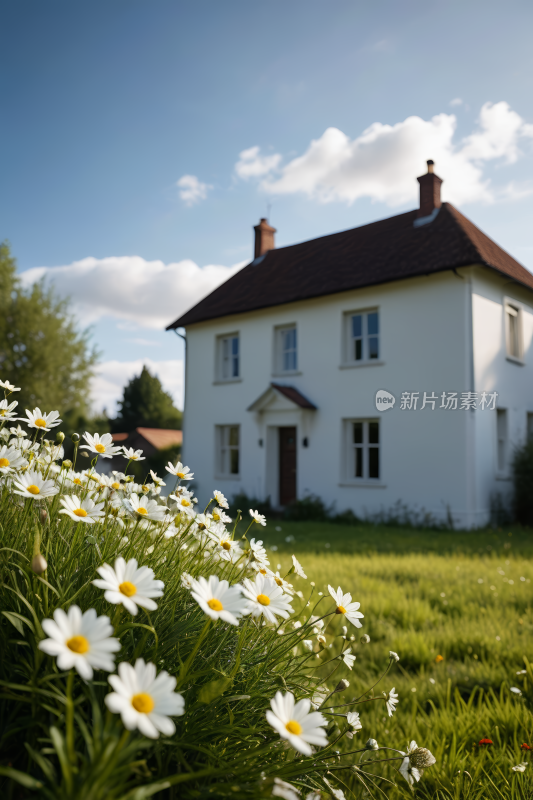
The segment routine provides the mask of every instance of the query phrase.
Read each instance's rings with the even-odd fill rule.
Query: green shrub
[[[533,438],[529,438],[525,444],[515,450],[512,464],[513,476],[514,498],[514,513],[517,521],[524,525],[533,526]]]

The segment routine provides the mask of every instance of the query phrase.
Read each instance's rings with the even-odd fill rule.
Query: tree
[[[97,353],[89,344],[89,331],[79,331],[68,309],[68,301],[59,299],[52,288],[40,281],[27,288],[23,286],[16,272],[16,260],[11,256],[9,244],[0,242],[0,379],[9,381],[22,389],[10,398],[20,401],[18,408],[23,416],[24,409],[38,406],[47,411],[59,409],[64,419],[88,416],[89,388]]]
[[[123,399],[119,402],[120,412],[118,418],[113,422],[113,427],[116,432],[120,431],[129,432],[140,426],[159,428],[181,429],[182,421],[182,413],[174,406],[172,398],[163,388],[159,379],[151,374],[144,365],[141,374],[133,378],[124,388]]]

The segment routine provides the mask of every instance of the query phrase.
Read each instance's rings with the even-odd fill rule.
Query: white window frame
[[[508,409],[500,408],[496,408],[496,471],[499,476],[507,476],[509,469],[508,459],[509,447],[509,418]]]
[[[353,485],[378,486],[383,484],[382,441],[382,435],[383,427],[379,418],[373,417],[369,418],[353,418],[344,420],[343,430],[344,444],[344,456],[343,483]],[[378,450],[378,476],[370,477],[370,450]],[[359,444],[354,441],[355,435],[354,425],[361,425],[362,440]],[[371,425],[377,424],[378,438],[377,442],[370,441]],[[360,458],[361,474],[357,476],[357,463]],[[358,450],[361,456],[356,455]]]
[[[217,336],[216,341],[216,358],[215,381],[222,383],[229,383],[241,380],[241,361],[240,332],[233,332]],[[237,352],[233,353],[235,340],[237,343]],[[234,374],[235,370],[235,365],[237,374]]]
[[[296,323],[275,326],[274,333],[274,353],[273,374],[280,376],[292,375],[299,374],[298,365],[298,331]],[[293,339],[293,346],[288,348],[286,344],[291,344],[288,340],[289,338]]]
[[[240,479],[241,461],[241,426],[237,424],[232,424],[228,425],[215,425],[215,477],[219,479],[225,479],[236,480]],[[232,473],[233,459],[231,453],[237,451],[237,465],[238,471]],[[235,444],[234,432],[236,428],[237,434],[237,443]]]
[[[507,359],[519,364],[524,364],[523,318],[523,306],[519,303],[511,298],[505,297],[503,302],[504,314],[505,336],[506,355]]]
[[[343,331],[343,366],[357,366],[377,364],[382,364],[381,354],[380,309],[376,307],[354,310],[344,313]],[[369,315],[377,315],[377,333],[369,333]],[[361,317],[361,330],[360,335],[354,336],[354,317]],[[371,347],[377,340],[377,356],[371,358]],[[360,342],[360,358],[357,358],[356,341]]]

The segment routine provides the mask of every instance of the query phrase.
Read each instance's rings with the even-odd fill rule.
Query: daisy
[[[273,797],[279,797],[283,800],[299,800],[300,796],[300,791],[290,784],[278,778],[274,778],[274,783],[271,795]]]
[[[11,384],[7,380],[5,381],[0,381],[0,387],[4,388],[8,393],[16,392],[21,390],[20,387],[18,388]]]
[[[398,695],[395,691],[395,686],[390,691],[386,701],[386,705],[389,717],[392,717],[393,714],[399,701]]]
[[[195,580],[188,572],[183,572],[181,576],[180,580],[182,587],[188,590],[192,589]]]
[[[249,513],[255,522],[263,526],[266,526],[266,517],[260,514],[259,513],[259,512],[255,510],[249,509]]]
[[[220,526],[219,530],[212,530],[208,532],[210,537],[218,546],[217,551],[219,558],[233,563],[242,556],[242,550],[239,543],[232,539],[230,534],[226,532],[223,526]]]
[[[86,445],[82,445],[80,449],[86,449],[97,454],[99,456],[106,458],[111,458],[116,455],[119,454],[122,448],[113,445],[112,435],[110,433],[106,433],[101,436],[96,432],[93,436],[87,432],[84,432],[83,437],[87,443]]]
[[[431,766],[437,762],[435,758],[427,748],[419,748],[415,740],[409,742],[407,753],[399,751],[405,757],[399,769],[400,772],[410,786],[414,785],[415,781],[418,782],[422,776],[424,769]]]
[[[105,516],[102,510],[104,503],[95,504],[93,500],[87,497],[83,501],[75,495],[69,496],[67,495],[60,498],[60,502],[63,508],[59,513],[67,515],[76,522],[81,522],[89,524],[94,524],[99,518]]]
[[[18,412],[14,412],[14,410],[19,403],[16,400],[9,404],[7,400],[0,401],[0,420],[5,421],[17,419],[16,414]]]
[[[151,599],[163,596],[164,582],[154,579],[154,571],[149,567],[145,566],[138,568],[138,563],[136,559],[130,559],[127,563],[122,556],[115,560],[114,568],[106,563],[96,570],[102,579],[97,579],[91,582],[97,587],[105,590],[105,599],[110,603],[123,605],[129,613],[136,616],[139,606],[153,612],[157,609],[157,604]]]
[[[524,773],[528,765],[528,762],[521,762],[520,764],[515,766],[511,767],[512,771],[517,772]]]
[[[270,563],[265,549],[262,540],[256,541],[254,537],[250,541],[250,553],[253,557],[254,562],[259,563],[263,566],[268,566]]]
[[[285,595],[273,580],[258,573],[254,581],[247,579],[244,580],[243,594],[249,601],[249,609],[253,617],[257,617],[263,615],[268,622],[277,623],[277,616],[287,619],[290,613],[294,611],[290,604],[291,598],[289,595]]]
[[[289,583],[282,577],[280,575],[279,570],[274,573],[269,573],[269,577],[270,577],[275,581],[277,585],[283,589],[286,594],[293,595],[295,592],[294,587]]]
[[[142,518],[148,520],[163,521],[167,509],[163,506],[159,505],[156,501],[150,499],[145,496],[139,497],[136,493],[132,493],[128,498],[123,500],[124,505],[133,517],[137,516],[137,519]]]
[[[174,691],[176,684],[176,678],[163,671],[156,676],[156,666],[151,663],[145,663],[143,659],[137,659],[135,666],[123,662],[119,664],[118,675],[112,675],[107,679],[115,691],[105,697],[105,702],[111,713],[120,713],[124,726],[129,730],[137,729],[144,735],[153,739],[159,738],[159,733],[169,736],[175,733],[175,724],[169,717],[183,715],[185,704],[182,695]]]
[[[292,555],[292,559],[294,567],[294,571],[295,571],[297,575],[305,579],[307,578],[307,577],[301,565],[295,556],[296,555]]]
[[[127,458],[132,461],[141,461],[146,459],[142,456],[143,450],[134,450],[133,448],[129,448],[123,447],[123,455]]]
[[[150,468],[150,474],[154,483],[159,486],[166,486],[166,482],[165,484],[162,479],[154,472]]]
[[[168,462],[166,469],[169,473],[177,477],[181,480],[191,480],[195,473],[191,473],[189,467],[185,466],[179,461],[174,467],[171,462]]]
[[[27,432],[22,429],[20,425],[17,425],[17,427],[11,427],[9,430],[10,434],[14,437],[18,439],[21,438],[28,436]]]
[[[348,668],[351,670],[356,659],[356,656],[351,653],[351,647],[342,653],[342,659]]]
[[[226,498],[222,492],[215,490],[213,493],[214,498],[219,506],[224,509],[229,509],[229,504]]]
[[[326,746],[328,741],[323,728],[327,725],[327,721],[321,713],[316,711],[311,712],[311,701],[307,698],[303,699],[296,703],[293,694],[289,692],[284,695],[279,690],[270,702],[271,710],[267,710],[266,715],[267,721],[280,735],[289,742],[294,749],[305,755],[310,756],[313,751],[310,745]]]
[[[119,640],[110,636],[114,631],[107,616],[98,617],[94,608],[82,613],[78,605],[71,605],[67,613],[59,608],[54,611],[53,619],[42,620],[42,628],[49,638],[39,642],[39,649],[51,656],[57,656],[57,665],[60,670],[69,670],[74,667],[83,679],[90,680],[93,676],[93,668],[110,672],[114,670],[114,655],[121,647]]]
[[[341,587],[340,586],[336,592],[331,585],[329,585],[328,588],[329,592],[336,604],[336,613],[345,615],[348,620],[356,627],[362,627],[362,625],[359,621],[359,619],[365,617],[358,610],[360,606],[360,602],[352,603],[352,597],[350,593],[343,594]]]
[[[217,576],[211,575],[208,580],[202,577],[192,580],[191,594],[206,614],[214,620],[220,619],[233,625],[238,625],[238,619],[248,613],[248,603],[242,596],[242,587],[238,584],[230,587],[227,580],[220,581]]]
[[[224,513],[223,509],[219,507],[215,507],[211,513],[212,518],[216,522],[231,523],[232,519],[228,515]]]
[[[27,419],[19,418],[26,423],[28,427],[35,428],[39,430],[48,431],[53,427],[59,425],[62,421],[59,417],[59,411],[54,411],[47,413],[42,412],[37,406],[31,413],[27,408],[26,411]]]
[[[401,659],[397,653],[393,651],[389,651],[389,655],[391,659],[397,662]]]
[[[45,480],[39,472],[35,471],[29,471],[23,475],[19,475],[14,481],[14,493],[27,498],[36,499],[40,499],[58,494],[59,490],[53,480]]]
[[[362,729],[362,725],[360,719],[360,714],[357,712],[349,712],[346,717],[348,725],[352,728],[353,731],[357,731]]]
[[[19,450],[11,446],[3,445],[0,449],[0,472],[5,474],[12,471],[20,468],[28,463],[26,459],[21,454]]]
[[[190,517],[194,516],[194,502],[197,498],[193,498],[190,493],[185,493],[190,496],[183,495],[177,496],[173,495],[169,498],[176,502],[179,512],[184,514]]]

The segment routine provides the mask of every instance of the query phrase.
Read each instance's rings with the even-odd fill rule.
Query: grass
[[[363,630],[350,629],[357,658],[352,674],[344,666],[336,675],[350,679],[346,700],[360,694],[375,681],[386,665],[390,648],[402,658],[374,693],[396,687],[401,700],[393,719],[387,717],[384,704],[378,700],[359,707],[364,728],[352,741],[364,742],[370,735],[382,745],[402,748],[412,738],[435,753],[439,763],[426,772],[416,791],[419,797],[458,798],[533,798],[533,781],[529,766],[524,774],[513,773],[510,767],[530,758],[519,747],[524,742],[533,745],[533,718],[523,699],[510,692],[511,685],[524,689],[524,678],[515,674],[524,668],[524,657],[533,662],[533,532],[515,527],[474,532],[419,530],[367,525],[348,527],[325,523],[274,521],[267,526],[264,537],[273,566],[288,569],[293,551],[316,583],[317,591],[327,592],[327,584],[349,588],[365,616]],[[391,799],[410,796],[405,783],[398,789],[384,784],[384,796]],[[481,738],[490,738],[495,744],[485,750],[476,745]],[[372,637],[369,645],[358,643],[362,632]],[[332,642],[335,651],[341,639]]]

